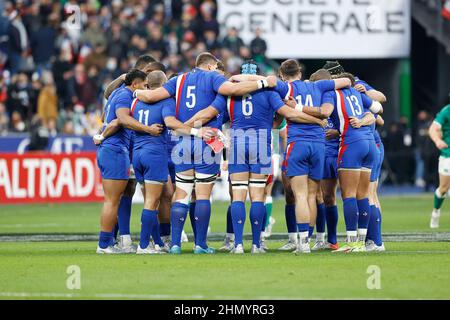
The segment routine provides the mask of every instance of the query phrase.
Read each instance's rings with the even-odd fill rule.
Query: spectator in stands
[[[67,108],[71,105],[75,98],[75,93],[72,86],[70,86],[70,82],[69,80],[73,77],[72,56],[70,48],[61,48],[60,53],[58,58],[53,65],[52,71],[54,80],[55,80],[59,104],[59,108]]]
[[[419,185],[426,191],[432,190],[438,182],[438,163],[439,153],[435,145],[429,137],[428,131],[431,124],[433,120],[431,116],[425,111],[421,111],[418,115],[418,126],[416,139],[418,152],[420,159],[417,165],[420,166],[421,161],[423,165],[423,172],[427,172],[423,176],[423,185]]]
[[[222,43],[223,47],[228,49],[235,55],[239,55],[240,50],[243,45],[244,47],[244,43],[243,40],[239,37],[238,32],[238,30],[234,27],[233,27],[228,30],[227,36],[223,39]]]
[[[74,102],[83,106],[87,106],[96,102],[96,94],[98,90],[95,81],[93,81],[92,77],[88,77],[88,75],[83,64],[76,64],[74,71],[74,75],[70,82],[73,87],[75,93]]]
[[[56,135],[56,120],[58,117],[58,98],[56,94],[56,90],[53,78],[50,72],[45,71],[42,76],[43,87],[39,95],[37,109],[37,113],[43,124],[48,130],[51,135]]]
[[[55,29],[53,26],[55,23],[56,16],[53,15],[44,23],[42,27],[35,31],[31,39],[31,46],[33,58],[39,72],[43,69],[50,69],[50,61],[55,52],[55,42],[57,34]]]
[[[4,135],[8,132],[9,128],[9,118],[8,113],[7,113],[5,104],[0,102],[0,135]]]
[[[26,127],[25,123],[21,115],[18,111],[13,111],[11,116],[10,129],[11,132],[22,133],[20,132],[25,132],[27,128]]]
[[[26,61],[25,59],[27,56],[27,52],[29,48],[29,39],[24,25],[22,21],[20,13],[16,9],[10,13],[9,18],[10,22],[8,30],[9,44],[8,58],[9,60],[9,68],[12,74],[15,74],[20,71],[24,69]]]
[[[251,41],[250,45],[251,51],[252,56],[255,61],[261,62],[265,59],[265,55],[267,50],[267,45],[265,40],[261,38],[261,36],[262,32],[260,28],[255,29],[255,38]]]
[[[6,103],[8,113],[12,115],[15,112],[19,113],[21,119],[26,119],[31,113],[31,103],[30,99],[31,93],[31,89],[28,76],[24,73],[19,73],[13,77],[12,84],[8,87],[7,96],[8,96],[7,105]],[[17,121],[17,115],[15,119]]]

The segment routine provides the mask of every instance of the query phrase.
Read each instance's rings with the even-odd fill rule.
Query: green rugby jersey
[[[450,105],[448,105],[442,109],[437,115],[434,121],[436,123],[440,125],[443,135],[443,139],[446,143],[446,144],[450,146]],[[450,148],[446,148],[448,149],[441,150],[441,156],[448,158],[450,158]]]

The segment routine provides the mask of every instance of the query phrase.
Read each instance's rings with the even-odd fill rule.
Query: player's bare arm
[[[200,129],[195,129],[179,121],[179,120],[172,116],[164,118],[164,120],[166,126],[178,133],[184,135],[192,135],[207,140],[215,136],[215,132],[210,128],[206,127],[198,128]]]
[[[117,119],[114,119],[114,120],[110,122],[102,132],[100,128],[98,135],[94,135],[93,140],[95,145],[100,145],[102,141],[110,136],[114,135],[120,128],[120,127],[119,123]]]
[[[152,104],[165,99],[169,98],[170,96],[169,92],[164,88],[163,87],[159,87],[159,88],[151,90],[136,90],[134,94],[135,97],[144,102],[150,104]]]
[[[117,78],[110,83],[108,85],[105,90],[104,94],[104,98],[107,99],[108,99],[112,92],[123,84],[125,80],[126,74],[123,74]]]
[[[350,117],[349,121],[351,126],[356,129],[360,128],[364,126],[369,126],[373,125],[376,121],[375,117],[372,112],[367,112],[362,119],[359,119],[354,117]]]
[[[238,74],[240,75],[235,75],[231,77],[230,77],[229,81],[233,82],[237,82],[254,81],[262,80],[266,79],[266,77],[258,75]]]
[[[159,136],[163,130],[163,126],[160,124],[154,124],[151,126],[147,126],[141,123],[132,117],[130,115],[130,110],[127,108],[121,108],[116,111],[116,114],[119,124],[125,128],[137,131],[144,132],[154,136]]]
[[[429,135],[431,139],[439,150],[443,150],[449,148],[449,147],[445,141],[443,140],[443,136],[442,129],[441,125],[436,122],[433,122],[429,129]]]
[[[289,99],[285,100],[285,103],[290,107],[300,111],[316,118],[323,119],[328,119],[331,115],[335,107],[331,104],[327,103],[317,107],[304,106],[298,105],[293,97],[289,97]]]
[[[297,123],[313,124],[317,124],[325,128],[327,124],[327,121],[304,113],[293,109],[288,106],[285,105],[278,110],[278,113],[284,117],[289,121]]]
[[[352,83],[350,79],[348,78],[338,78],[340,79],[336,79],[332,80],[335,82],[335,89],[338,90],[351,87]]]
[[[362,84],[356,84],[354,88],[358,91],[362,93],[364,93],[370,98],[375,101],[377,101],[381,103],[385,103],[387,102],[387,98],[383,93],[379,91],[374,89],[370,90],[366,90],[366,87]]]
[[[380,127],[384,126],[385,124],[385,123],[384,119],[380,116],[379,115],[376,119],[376,125]]]
[[[204,124],[208,123],[208,122],[219,114],[218,110],[211,106],[209,106],[209,107],[200,111],[187,121],[184,124],[192,128],[193,127],[203,126]]]
[[[227,96],[242,96],[264,88],[272,88],[276,86],[276,77],[268,77],[261,80],[253,81],[249,81],[234,83],[227,81],[220,86],[218,93]]]

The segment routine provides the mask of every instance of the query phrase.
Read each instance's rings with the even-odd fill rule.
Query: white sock
[[[234,241],[235,237],[234,233],[227,233],[226,236],[227,239],[231,241]]]
[[[440,209],[433,209],[433,215],[436,216],[440,216]]]
[[[358,229],[358,235],[361,237],[365,237],[367,234],[367,229]]]
[[[289,233],[289,241],[293,243],[298,243],[298,238],[297,233]]]
[[[130,235],[122,235],[120,236],[121,240],[121,244],[124,246],[130,246],[132,244],[132,240]]]
[[[320,242],[324,242],[325,240],[325,233],[317,233],[316,236],[316,241]]]
[[[356,231],[347,231],[347,242],[352,242],[356,241],[355,238],[356,240],[358,236],[358,232]]]
[[[301,243],[305,242],[305,238],[307,241],[309,237],[309,232],[307,231],[305,232],[299,232],[300,243]]]

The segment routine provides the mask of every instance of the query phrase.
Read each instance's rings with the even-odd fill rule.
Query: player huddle
[[[286,198],[285,215],[290,241],[280,249],[301,254],[319,250],[331,250],[339,252],[383,251],[380,204],[377,195],[377,184],[383,159],[383,146],[375,126],[382,125],[384,95],[347,72],[336,62],[329,62],[304,82],[301,68],[297,60],[287,60],[280,66],[279,77],[260,75],[256,64],[249,60],[241,67],[242,74],[227,79],[223,74],[223,64],[209,53],[201,53],[196,60],[196,66],[192,71],[166,79],[164,66],[147,55],[139,58],[134,69],[111,83],[104,94],[107,99],[102,132],[93,139],[98,146],[97,159],[102,176],[105,195],[97,253],[180,254],[184,226],[188,213],[194,233],[194,254],[211,254],[216,252],[206,243],[211,212],[211,193],[220,171],[221,158],[227,159],[231,200],[227,216],[227,236],[221,249],[236,254],[244,254],[243,231],[247,216],[245,204],[248,196],[251,203],[249,217],[252,230],[252,254],[265,253],[262,232],[269,221],[271,176],[274,170],[272,129],[280,129],[286,123],[284,135],[287,139],[282,170]],[[137,250],[132,243],[129,229],[132,196],[136,185],[135,180],[143,186],[144,208],[142,212],[140,241]],[[337,239],[338,210],[336,204],[336,192],[338,181],[342,193],[347,239],[345,245],[339,246]],[[316,227],[316,241],[311,249],[310,241]],[[130,164],[136,179],[130,178]],[[227,136],[221,132],[228,125]],[[116,244],[117,230],[121,240]]]

